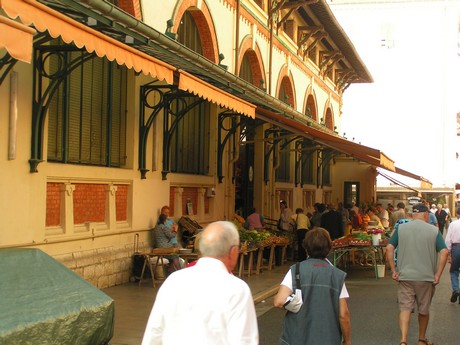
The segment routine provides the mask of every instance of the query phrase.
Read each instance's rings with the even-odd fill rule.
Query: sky
[[[336,0],[328,2],[336,18],[350,39],[374,80],[372,84],[353,84],[344,91],[340,134],[354,141],[381,151],[394,160],[397,167],[426,178],[436,186],[451,186],[456,182],[460,182],[460,172],[455,169],[458,160],[454,154],[460,150],[456,134],[456,115],[460,110],[460,57],[459,38],[460,0],[430,1],[359,1],[358,5],[352,3],[357,1],[345,1]],[[420,182],[398,175],[392,175],[409,185],[416,186]],[[378,179],[378,185],[386,185],[389,181]]]

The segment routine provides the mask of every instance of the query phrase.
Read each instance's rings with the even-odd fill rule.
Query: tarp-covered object
[[[111,298],[48,255],[38,249],[0,249],[0,344],[29,344],[64,345],[68,344],[89,345],[108,344],[113,335],[114,319],[114,302]]]

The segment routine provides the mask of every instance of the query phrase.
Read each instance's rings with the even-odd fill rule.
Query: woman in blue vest
[[[298,264],[298,276],[296,277],[296,264],[292,266],[282,282],[274,301],[275,307],[287,310],[284,321],[280,344],[287,345],[330,345],[351,344],[350,331],[350,318],[347,300],[349,296],[344,282],[346,274],[332,265],[330,261],[326,258],[331,249],[332,244],[328,231],[322,228],[315,228],[307,233],[303,244],[307,252],[308,259]],[[301,291],[302,306],[296,308],[289,305],[292,301],[294,305],[297,299],[295,295],[299,296],[299,287]]]

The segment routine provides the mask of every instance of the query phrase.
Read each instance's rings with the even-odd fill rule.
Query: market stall
[[[241,276],[245,274],[249,275],[253,272],[260,274],[263,269],[271,270],[275,265],[281,265],[287,261],[287,255],[288,247],[293,245],[294,235],[292,232],[282,231],[270,228],[254,230],[245,230],[236,218],[234,222],[239,230],[241,246],[238,273]]]
[[[388,236],[384,231],[373,234],[371,230],[369,234],[365,231],[353,231],[352,233],[337,239],[332,242],[332,250],[333,264],[346,270],[349,268],[350,264],[353,264],[365,267],[373,267],[376,279],[378,279],[381,274],[379,272],[385,264],[385,248],[388,242]],[[373,236],[377,234],[381,236]]]

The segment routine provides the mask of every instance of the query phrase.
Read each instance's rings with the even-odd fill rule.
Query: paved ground
[[[373,272],[366,268],[357,267],[350,269],[346,282],[350,295],[349,306],[351,315],[352,333],[352,345],[399,345],[398,307],[396,296],[397,285],[389,276],[389,271],[384,279],[375,280],[372,276]],[[428,339],[438,345],[452,345],[460,344],[458,336],[458,327],[460,320],[460,305],[449,301],[451,292],[449,274],[447,265],[440,284],[438,285],[431,309],[431,318],[428,331]],[[284,312],[274,308],[269,310],[258,318],[260,334],[260,345],[276,345],[281,330]],[[417,316],[413,313],[410,328],[408,345],[417,345],[418,333]],[[265,302],[272,304],[272,300]]]
[[[386,277],[376,280],[372,269],[365,267],[358,266],[349,268],[346,284],[350,294],[349,304],[352,324],[352,345],[386,345],[399,344],[398,307],[396,300],[396,285],[389,276],[387,271]],[[136,345],[140,344],[150,310],[154,300],[157,289],[152,287],[151,281],[146,281],[140,285],[131,283],[103,290],[115,300],[116,313],[115,320],[115,332],[110,345]],[[244,278],[250,286],[256,301],[261,345],[276,345],[281,330],[284,312],[278,309],[273,308],[273,300],[270,296],[276,291],[278,285],[288,268],[288,264],[283,266],[277,266],[273,271],[265,271],[259,275]],[[431,319],[427,337],[437,345],[455,345],[460,343],[457,335],[460,318],[460,305],[450,303],[450,281],[448,272],[449,264],[447,264],[442,280],[437,289],[431,309]],[[417,345],[417,326],[416,313],[412,319],[408,345]]]

